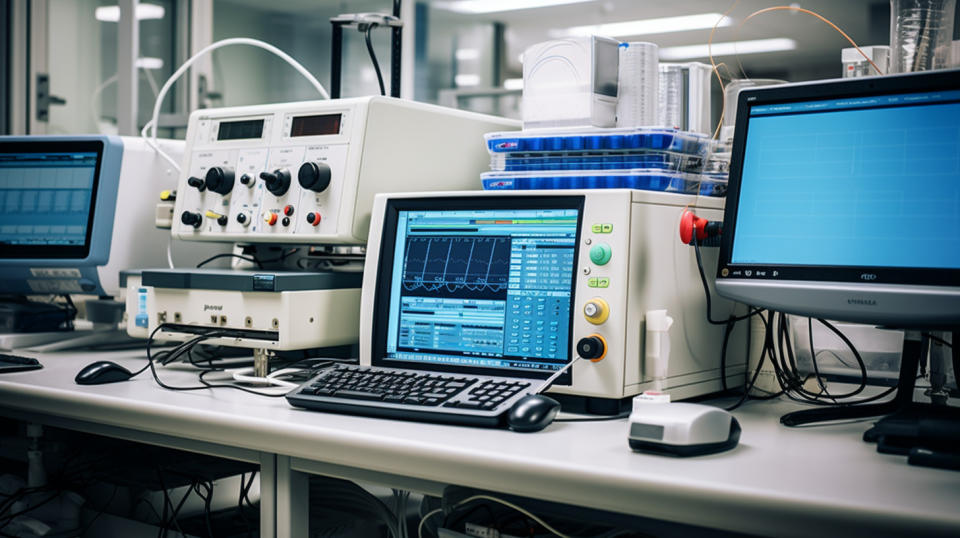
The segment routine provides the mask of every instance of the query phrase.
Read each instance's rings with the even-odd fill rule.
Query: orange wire
[[[869,63],[876,71],[880,75],[885,75],[867,54],[866,55],[853,39],[835,24],[821,15],[813,11],[799,7],[789,6],[775,6],[756,11],[745,18],[737,27],[737,35],[741,26],[750,19],[758,15],[768,12],[786,10],[800,12],[814,17],[829,25],[844,37]]]
[[[720,23],[732,12],[735,7],[739,4],[740,0],[735,0],[731,6],[720,17],[712,28],[708,41],[708,57],[721,89],[721,114],[719,120],[712,138],[717,139],[719,135],[720,130],[723,120],[723,115],[725,107],[725,87],[717,66],[712,54],[712,43],[717,29]]]

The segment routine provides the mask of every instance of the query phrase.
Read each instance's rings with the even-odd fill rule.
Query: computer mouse
[[[738,443],[742,429],[737,420],[727,410],[703,404],[678,402],[670,403],[651,402],[635,399],[629,421],[628,439],[630,447],[635,450],[682,457],[711,454],[733,449]]]
[[[507,425],[512,431],[521,432],[533,432],[540,431],[552,422],[560,410],[560,404],[557,400],[541,394],[530,394],[521,398],[507,411]]]
[[[134,374],[121,365],[111,361],[97,361],[86,366],[79,371],[75,378],[75,383],[83,385],[94,385],[110,383],[129,380]]]

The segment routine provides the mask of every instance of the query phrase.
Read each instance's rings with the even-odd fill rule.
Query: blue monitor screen
[[[395,238],[391,238],[393,254],[389,271],[385,346],[381,366],[455,367],[546,376],[569,362],[571,350],[570,334],[581,200],[568,207],[403,209],[396,212]]]
[[[99,157],[96,151],[72,152],[20,152],[0,153],[0,243],[3,247],[1,257],[20,256],[25,252],[43,248],[49,252],[51,247],[67,247],[63,252],[77,251],[88,244]]]
[[[746,265],[960,269],[960,91],[942,91],[756,105],[749,112],[731,263]]]

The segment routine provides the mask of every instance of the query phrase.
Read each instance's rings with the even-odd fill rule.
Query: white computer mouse
[[[739,423],[728,411],[708,405],[682,402],[664,403],[635,400],[629,420],[628,438],[630,447],[640,451],[684,457],[711,454],[728,450],[736,446],[739,440],[741,429]]]

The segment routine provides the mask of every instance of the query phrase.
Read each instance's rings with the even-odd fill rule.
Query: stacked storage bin
[[[665,128],[605,128],[558,131],[497,132],[486,134],[486,144],[491,156],[491,171],[482,174],[483,188],[487,190],[571,189],[591,188],[625,188],[717,196],[725,193],[725,179],[706,177],[701,174],[709,155],[710,139],[704,135]]]

